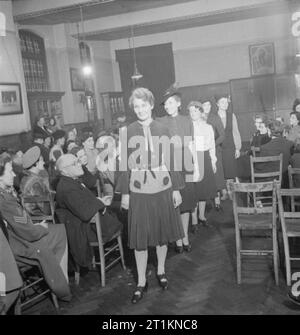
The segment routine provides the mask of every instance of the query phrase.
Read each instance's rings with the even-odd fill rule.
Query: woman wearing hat
[[[188,117],[180,114],[179,111],[181,107],[181,94],[173,84],[164,94],[162,103],[168,115],[158,119],[163,124],[167,127],[172,138],[179,137],[180,141],[175,141],[175,152],[174,157],[182,157],[179,155],[181,154],[184,159],[184,155],[188,155],[190,151],[188,147],[185,146],[186,141],[184,139],[191,136],[191,124]],[[184,162],[180,161],[182,167],[180,170],[186,186],[181,190],[182,202],[180,206],[181,220],[184,233],[184,237],[176,242],[175,252],[182,253],[183,251],[190,252],[191,246],[189,242],[188,233],[189,219],[190,215],[195,209],[197,204],[197,200],[195,187],[195,183],[187,178],[188,173],[192,173],[192,171],[187,171]],[[196,223],[192,226],[194,234],[196,232],[198,227],[197,227]],[[178,156],[177,155],[180,152]]]
[[[196,192],[199,208],[199,223],[205,226],[209,226],[205,214],[206,201],[209,200],[214,199],[217,193],[216,183],[215,182],[216,164],[217,160],[215,152],[215,141],[213,127],[207,123],[207,117],[203,110],[201,103],[197,101],[191,101],[187,108],[189,112],[193,127],[193,147],[195,168],[193,178],[196,183]],[[197,209],[196,209],[194,215],[197,215]]]
[[[50,191],[49,180],[49,176],[47,172],[44,168],[44,160],[39,147],[35,146],[25,152],[22,158],[23,163],[23,167],[27,174],[22,178],[20,185],[21,197],[32,196],[45,196],[49,195]],[[25,203],[24,206],[31,215],[39,215],[43,214],[47,215],[51,214],[50,205],[46,203]]]
[[[138,279],[138,284],[132,298],[132,303],[136,303],[141,300],[147,289],[146,271],[148,256],[148,247],[155,246],[158,261],[157,276],[158,283],[164,290],[168,288],[168,280],[165,273],[165,264],[168,243],[182,238],[183,234],[179,213],[177,209],[181,202],[181,196],[179,191],[184,185],[180,173],[169,170],[164,161],[164,153],[160,146],[154,144],[164,136],[170,137],[169,130],[159,122],[152,119],[152,110],[154,106],[154,98],[152,92],[145,88],[138,88],[133,91],[128,103],[137,116],[138,120],[127,127],[127,147],[122,145],[121,164],[126,163],[127,169],[119,174],[117,189],[122,195],[122,208],[129,209],[128,216],[128,237],[129,247],[134,250],[137,267]],[[134,148],[129,144],[135,142]]]
[[[230,101],[229,96],[224,95],[220,95],[215,97],[218,110],[218,114],[222,121],[223,125],[225,129],[225,138],[222,144],[222,159],[224,174],[225,179],[234,179],[237,175],[237,165],[236,160],[240,157],[241,143],[241,138],[236,117],[233,113],[228,110],[229,105]],[[226,199],[226,188],[223,191],[223,200]]]
[[[222,144],[225,138],[225,130],[222,122],[219,115],[211,112],[212,107],[212,103],[210,99],[207,99],[202,102],[203,111],[207,118],[207,124],[210,124],[213,128],[215,137],[216,153],[216,159],[217,157],[216,166],[216,170],[215,177],[216,185],[218,193],[217,197],[215,199],[215,206],[218,211],[220,208],[220,197],[219,192],[226,189],[226,185],[224,175],[222,160]]]

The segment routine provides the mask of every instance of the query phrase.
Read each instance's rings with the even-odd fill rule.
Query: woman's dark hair
[[[296,108],[299,104],[300,106],[300,99],[298,98],[297,97],[294,101],[293,106],[292,108],[294,112],[296,112]]]
[[[3,152],[5,153],[0,154],[0,176],[3,176],[5,170],[5,166],[8,162],[12,162],[12,159],[10,155],[6,152]]]
[[[290,113],[290,116],[295,115],[298,121],[298,126],[300,123],[300,113],[295,111],[294,111]]]

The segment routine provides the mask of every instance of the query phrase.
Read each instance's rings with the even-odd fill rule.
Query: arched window
[[[48,82],[48,77],[46,57],[44,44],[44,40],[39,36],[29,31],[23,30],[19,30],[19,35],[20,39],[23,67],[25,78],[26,87],[28,92],[39,91],[47,91],[49,87]]]

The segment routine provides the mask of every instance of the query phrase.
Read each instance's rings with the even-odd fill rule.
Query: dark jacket
[[[92,256],[89,244],[90,239],[89,230],[90,229],[89,224],[91,220],[98,211],[103,211],[105,207],[103,203],[83,184],[79,181],[65,176],[61,176],[57,186],[56,193],[57,208],[56,211],[59,221],[65,223],[70,251],[75,262],[81,266],[89,266],[92,260]],[[109,240],[117,231],[121,229],[121,223],[114,218],[108,215],[101,216],[102,237],[104,242]]]
[[[4,219],[5,219],[8,224],[8,230],[10,246],[16,259],[26,264],[36,264],[37,261],[41,265],[44,276],[49,286],[56,295],[60,298],[70,296],[70,292],[68,284],[60,266],[56,256],[53,251],[49,249],[44,240],[43,237],[50,233],[50,229],[47,229],[42,226],[33,224],[30,217],[20,204],[17,197],[13,194],[0,189],[0,210]]]

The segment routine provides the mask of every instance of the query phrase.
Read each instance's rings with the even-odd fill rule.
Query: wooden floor
[[[91,272],[81,280],[80,286],[76,286],[71,278],[71,288],[73,295],[71,303],[60,303],[61,308],[57,313],[49,299],[43,301],[27,310],[23,314],[102,315],[195,315],[229,314],[300,314],[300,307],[293,304],[287,299],[287,289],[282,269],[280,275],[280,286],[276,286],[274,280],[271,259],[263,258],[248,258],[243,262],[242,285],[237,285],[236,278],[235,245],[234,227],[231,202],[227,200],[223,205],[224,211],[218,212],[211,210],[207,216],[214,227],[210,228],[201,227],[200,232],[196,235],[191,234],[192,252],[177,255],[170,246],[166,266],[166,272],[170,283],[169,290],[163,292],[158,285],[155,274],[155,257],[154,250],[150,251],[149,264],[147,272],[149,288],[143,299],[136,305],[131,304],[130,299],[135,286],[134,273],[134,265],[124,272],[119,264],[107,273],[107,286],[101,289],[98,272]]]

